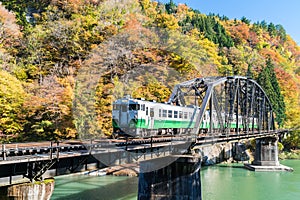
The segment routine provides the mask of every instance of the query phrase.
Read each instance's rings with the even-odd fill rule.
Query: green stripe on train
[[[150,129],[151,126],[153,130],[154,129],[172,128],[194,128],[195,124],[195,122],[191,121],[184,121],[166,120],[154,120],[153,125],[150,123],[153,123],[149,120],[147,124],[144,119],[140,119],[137,121],[136,128],[141,128]],[[200,126],[200,128],[208,128],[208,123],[204,123],[202,122]]]
[[[135,122],[132,121],[129,126],[130,128],[134,128],[153,129],[174,128],[194,128],[195,124],[195,122],[191,121],[185,121],[165,120],[154,120],[153,124],[150,123],[152,123],[150,119],[146,124],[146,120],[144,119],[139,119]],[[201,129],[207,129],[210,127],[210,123],[208,122],[202,122],[200,126]],[[236,128],[236,124],[235,123],[231,123],[228,128]],[[213,128],[220,128],[220,124],[213,124]],[[119,128],[118,124],[113,122],[113,127],[118,128]],[[239,128],[243,128],[244,126],[241,124],[239,124]],[[248,127],[252,128],[252,123],[251,125],[250,123]],[[254,128],[257,128],[257,124],[254,124]]]

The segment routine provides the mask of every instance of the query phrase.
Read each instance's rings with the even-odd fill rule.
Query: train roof
[[[142,98],[133,98],[123,97],[125,98],[121,98],[114,101],[114,103],[132,103],[134,104],[139,103],[143,103],[141,102],[146,103],[159,103],[155,101],[156,100],[150,101],[146,100]]]
[[[114,101],[114,104],[120,104],[124,103],[133,104],[154,104],[164,106],[181,107],[181,106],[174,105],[166,102],[165,103],[161,103],[154,101],[156,100],[149,101],[142,98],[138,98],[124,97],[125,98],[121,98]],[[193,105],[189,105],[187,106],[183,106],[186,107],[191,108],[195,108],[198,106]]]

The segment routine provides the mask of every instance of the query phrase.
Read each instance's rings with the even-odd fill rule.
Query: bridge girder
[[[213,77],[197,78],[176,85],[169,99],[169,103],[170,103],[182,106],[195,105],[199,110],[194,129],[194,133],[198,133],[205,114],[205,113],[209,113],[209,133],[218,132],[218,133],[227,134],[231,132],[245,132],[243,133],[275,130],[274,116],[272,106],[268,97],[260,85],[252,79],[240,76],[231,76],[227,77]]]

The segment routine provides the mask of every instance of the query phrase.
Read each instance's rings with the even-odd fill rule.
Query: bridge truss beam
[[[210,134],[217,132],[226,135],[233,132],[239,134],[239,132],[248,133],[275,130],[275,126],[272,106],[269,99],[263,89],[253,80],[249,78],[238,76],[232,76],[228,77],[214,77],[198,78],[178,84],[174,89],[169,100],[170,103],[182,106],[195,105],[199,111],[196,117],[196,121],[193,134],[203,131],[203,123],[209,115],[209,127],[206,131]]]

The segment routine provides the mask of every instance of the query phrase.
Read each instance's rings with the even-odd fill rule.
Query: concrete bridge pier
[[[254,162],[253,160],[253,165],[266,166],[279,166],[278,153],[278,137],[265,137],[267,138],[262,138],[256,139],[255,158]]]
[[[293,169],[289,167],[282,165],[279,163],[278,152],[278,138],[279,137],[275,136],[273,137],[257,138],[256,141],[255,156],[254,161],[250,164],[245,164],[245,167],[251,170],[256,171],[293,171]]]
[[[149,161],[142,162],[140,166],[140,170],[138,192],[138,200],[145,200],[168,199],[176,200],[193,199],[202,199],[201,194],[201,182],[200,173],[201,163],[201,159],[190,156],[181,155],[178,157],[170,156],[166,158],[160,158]],[[168,159],[172,162],[166,166],[159,166],[163,163],[169,163],[165,161]],[[151,170],[151,168],[157,166],[162,167]]]

